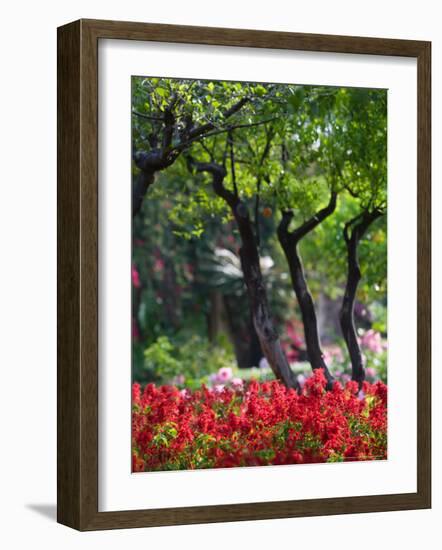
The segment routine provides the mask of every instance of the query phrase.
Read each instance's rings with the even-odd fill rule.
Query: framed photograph
[[[430,240],[431,88],[431,46],[429,42],[90,20],[80,20],[58,28],[58,522],[80,530],[91,530],[429,508],[431,504]]]

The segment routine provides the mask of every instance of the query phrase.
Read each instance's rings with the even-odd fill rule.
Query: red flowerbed
[[[143,390],[138,383],[133,384],[132,441],[133,453],[133,472],[145,471],[288,464],[385,459],[387,455],[387,386],[380,382],[374,384],[364,383],[362,392],[358,393],[356,383],[348,382],[344,388],[337,381],[332,391],[325,392],[325,379],[321,370],[305,382],[301,395],[287,388],[277,381],[260,383],[252,381],[241,388],[225,388],[220,391],[205,388],[192,392],[171,386],[156,386],[149,384]]]

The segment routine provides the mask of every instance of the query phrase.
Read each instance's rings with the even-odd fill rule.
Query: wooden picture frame
[[[90,530],[278,518],[427,508],[431,507],[431,420],[430,323],[431,303],[430,258],[431,80],[431,43],[416,41],[214,28],[93,20],[80,20],[58,28],[58,435],[58,522],[79,530]],[[418,75],[418,171],[417,211],[418,215],[418,328],[417,431],[418,445],[416,493],[317,499],[128,511],[98,512],[98,194],[97,190],[98,172],[98,43],[100,39],[131,40],[340,53],[411,57],[417,59]]]

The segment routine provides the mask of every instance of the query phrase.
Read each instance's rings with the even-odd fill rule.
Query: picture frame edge
[[[431,508],[431,183],[431,42],[267,31],[81,19],[59,27],[57,33],[57,234],[57,521],[80,531],[119,528],[249,520]],[[287,49],[344,53],[367,53],[373,55],[400,55],[418,58],[418,291],[424,298],[418,308],[418,356],[424,359],[418,363],[418,455],[418,492],[395,495],[377,495],[269,503],[255,503],[133,511],[98,512],[98,190],[98,121],[98,39],[149,40],[155,41],[264,48],[274,41],[276,49]],[[231,513],[241,514],[245,517],[230,517]],[[284,515],[274,515],[277,509]]]

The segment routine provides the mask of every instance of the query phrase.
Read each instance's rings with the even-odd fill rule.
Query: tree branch
[[[282,218],[279,224],[278,229],[278,233],[288,233],[288,228],[294,216],[293,212],[291,211],[283,211],[282,214]]]
[[[345,242],[348,244],[350,241],[351,237],[349,234],[349,229],[362,218],[363,214],[363,211],[356,216],[345,223],[343,233]]]
[[[233,189],[234,187],[234,192],[236,197],[239,197],[239,195],[236,181],[235,166],[234,148],[233,141],[233,131],[228,132],[228,140],[230,151],[231,174]]]
[[[199,126],[191,130],[188,137],[192,139],[208,132],[209,132],[215,128],[215,125],[211,122]],[[249,97],[244,97],[236,103],[226,111],[224,113],[224,118],[227,119],[236,113],[249,101]]]
[[[145,119],[153,121],[162,122],[164,121],[164,117],[159,117],[148,115],[141,113],[138,112],[134,110],[133,109],[132,114]]]
[[[305,222],[300,226],[291,232],[291,237],[297,242],[303,238],[307,234],[317,227],[323,220],[333,213],[336,207],[337,199],[337,194],[334,190],[331,194],[330,199],[328,205],[324,208],[320,210],[313,216]]]
[[[268,155],[269,155],[271,143],[274,136],[274,132],[272,131],[266,131],[266,143],[263,151],[260,158],[259,165],[261,168]],[[275,118],[268,120],[268,122],[269,122],[276,119],[276,116]]]
[[[170,105],[166,108],[164,115],[164,124],[165,124],[163,132],[163,141],[162,145],[164,151],[168,151],[170,149],[175,128],[175,118],[172,111],[175,100],[173,100]]]
[[[382,216],[384,212],[379,209],[375,208],[374,210],[370,211],[366,211],[363,213],[362,220],[355,228],[354,231],[357,233],[356,236],[358,242],[362,238],[369,227],[375,220]]]
[[[368,228],[373,222],[384,214],[384,211],[378,208],[376,208],[370,211],[366,209],[346,223],[343,230],[344,238],[348,247],[351,243],[356,246],[364,235]],[[352,227],[351,234],[348,233]]]
[[[224,186],[224,179],[227,174],[225,167],[214,162],[209,162],[207,163],[195,161],[192,157],[188,156],[187,158],[189,167],[194,168],[198,173],[207,172],[212,176],[212,186],[215,193],[216,194],[221,197],[228,203],[231,208],[235,208],[238,200],[234,193],[233,193]]]
[[[268,123],[273,121],[277,118],[273,117],[274,118],[259,121],[254,123],[246,124],[239,124],[225,127],[203,135],[198,135],[194,137],[181,142],[174,147],[174,150],[180,151],[180,152],[187,148],[196,141],[204,139],[235,130],[245,128],[249,128],[257,126]]]
[[[255,221],[254,219],[256,238],[258,248],[260,245],[260,235],[259,214],[260,199],[261,185],[261,177],[259,176],[257,180],[257,192],[255,202]]]

